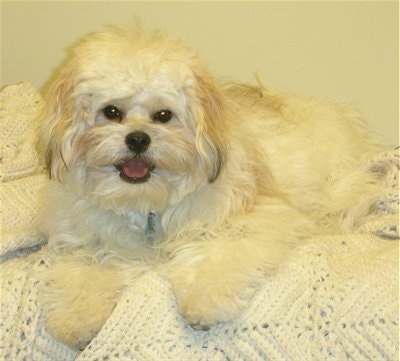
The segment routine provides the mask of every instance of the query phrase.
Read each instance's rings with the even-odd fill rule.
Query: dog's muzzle
[[[145,152],[150,144],[151,140],[150,136],[146,133],[137,131],[130,133],[125,137],[125,142],[128,147],[135,155],[131,158],[126,160],[121,163],[114,165],[119,170],[121,179],[127,182],[132,183],[144,183],[149,179],[151,171],[155,169],[154,165],[141,155],[141,153]]]

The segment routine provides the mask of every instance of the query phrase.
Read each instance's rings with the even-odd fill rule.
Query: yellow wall
[[[398,144],[399,96],[398,86],[399,82],[398,63],[399,57],[398,18],[398,1],[258,1],[253,2],[175,1],[8,1],[2,1],[1,85],[27,81],[41,88],[65,55],[64,49],[82,35],[88,32],[104,29],[105,24],[126,24],[133,21],[135,15],[141,17],[148,26],[169,29],[173,34],[186,40],[188,44],[197,49],[216,76],[252,82],[257,71],[267,85],[324,99],[353,102],[366,116],[372,128],[383,136],[387,144]]]

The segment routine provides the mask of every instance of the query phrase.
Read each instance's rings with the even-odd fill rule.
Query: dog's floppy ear
[[[66,66],[59,74],[52,83],[45,97],[45,105],[40,115],[41,126],[40,135],[40,141],[45,152],[45,160],[51,177],[59,179],[61,169],[67,169],[69,161],[71,157],[71,143],[75,133],[67,131],[72,127],[74,115],[74,109],[73,92],[75,72],[72,66]]]
[[[224,165],[227,153],[228,139],[227,134],[228,130],[225,125],[226,113],[226,108],[225,99],[222,91],[211,76],[204,72],[195,73],[196,85],[194,90],[195,104],[195,108],[193,112],[196,132],[196,146],[207,173],[209,182],[214,182],[217,178]]]

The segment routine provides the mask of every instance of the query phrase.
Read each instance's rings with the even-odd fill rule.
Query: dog
[[[368,211],[368,207],[354,209],[358,198],[368,189],[368,179],[346,175],[358,167],[362,158],[376,150],[375,141],[368,131],[361,115],[349,105],[320,101],[267,88],[259,82],[255,85],[220,81],[211,75],[195,51],[162,31],[115,29],[90,35],[74,46],[68,60],[49,89],[41,116],[43,124],[40,134],[51,179],[45,191],[41,229],[47,238],[53,254],[52,264],[46,272],[43,294],[43,309],[48,329],[55,338],[76,349],[82,349],[93,339],[112,312],[121,292],[142,273],[154,269],[169,281],[176,297],[178,310],[186,322],[196,329],[204,329],[238,318],[270,274],[291,256],[293,249],[315,235],[326,232],[343,232],[357,224]]]

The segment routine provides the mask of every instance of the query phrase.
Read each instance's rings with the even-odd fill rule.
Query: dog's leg
[[[291,249],[304,238],[313,233],[313,225],[296,211],[283,204],[276,203],[254,209],[251,213],[235,217],[217,228],[211,230],[206,228],[196,227],[182,231],[178,236],[180,244],[171,253],[172,259],[163,270],[173,286],[177,299],[180,311],[191,325],[197,328],[206,328],[220,321],[228,321],[238,316],[248,304],[255,293],[265,281],[266,276],[287,258]]]
[[[119,273],[116,269],[103,267],[98,264],[86,262],[83,258],[66,256],[55,262],[44,274],[45,287],[43,291],[43,304],[45,317],[48,330],[54,338],[75,349],[82,349],[94,338],[110,315],[118,299],[118,295],[122,287],[122,280]]]

